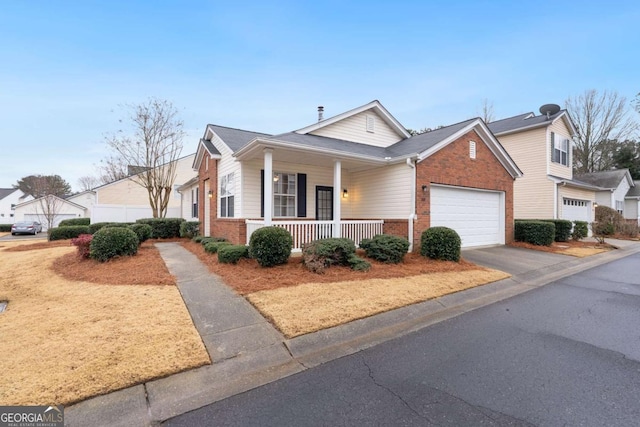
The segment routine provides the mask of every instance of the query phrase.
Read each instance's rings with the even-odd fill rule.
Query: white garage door
[[[41,223],[43,228],[43,232],[47,230],[47,220],[45,216],[36,214],[24,214],[24,221],[37,221]],[[54,223],[54,227],[57,227],[62,220],[69,219],[77,218],[76,214],[60,214],[55,216]]]
[[[563,198],[562,215],[561,214],[562,219],[574,221],[583,221],[590,222],[590,211],[591,209],[590,202],[586,200],[571,199],[567,198]]]
[[[460,235],[462,242],[462,247],[469,247],[499,244],[504,244],[504,212],[502,200],[503,193],[454,187],[432,185],[431,190],[431,226],[445,226],[453,229]]]

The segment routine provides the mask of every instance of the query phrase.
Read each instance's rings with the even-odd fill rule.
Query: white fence
[[[291,233],[293,240],[293,250],[297,251],[301,250],[303,245],[317,239],[332,237],[333,233],[334,221],[272,221],[272,226],[276,226],[284,228]],[[344,221],[340,221],[341,233],[341,237],[348,238],[354,241],[357,247],[362,239],[371,238],[376,235],[383,233],[383,220],[348,220]],[[263,220],[246,220],[247,228],[247,244],[248,244],[252,233],[256,230],[265,226]]]
[[[145,218],[149,218],[153,217],[152,211],[150,207],[141,206],[113,205],[102,205],[96,204],[91,209],[91,223],[102,222],[134,222],[138,219]],[[169,208],[168,207],[166,217],[169,218],[177,218],[181,217],[181,211],[179,207]]]

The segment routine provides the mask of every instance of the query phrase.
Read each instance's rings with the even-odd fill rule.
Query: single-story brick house
[[[198,208],[202,234],[223,237],[237,244],[247,243],[252,232],[265,225],[283,226],[293,234],[295,249],[308,241],[327,236],[351,238],[356,242],[379,233],[395,234],[408,238],[412,246],[419,245],[420,234],[430,226],[443,225],[454,229],[461,235],[463,247],[503,244],[513,240],[513,181],[523,174],[481,119],[476,118],[413,136],[376,100],[357,108],[323,120],[321,107],[318,122],[294,131],[272,135],[208,124],[198,147],[192,167],[198,172],[199,199]]]

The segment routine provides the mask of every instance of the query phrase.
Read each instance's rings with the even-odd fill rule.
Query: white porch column
[[[341,162],[338,160],[334,160],[334,173],[333,186],[334,190],[333,195],[333,215],[334,213],[333,221],[334,225],[333,228],[333,237],[337,238],[341,237],[341,197],[342,193],[341,176]]]
[[[273,201],[273,167],[272,154],[273,150],[270,148],[265,148],[264,151],[264,218],[264,225],[269,227],[272,223]]]

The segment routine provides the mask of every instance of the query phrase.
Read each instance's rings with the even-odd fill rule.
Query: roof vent
[[[324,108],[323,106],[318,106],[317,111],[318,109],[318,122],[322,121],[323,120],[323,116]]]
[[[548,120],[552,114],[553,115],[554,115],[560,111],[560,106],[556,104],[546,104],[541,106],[539,110],[541,114],[546,115]]]

